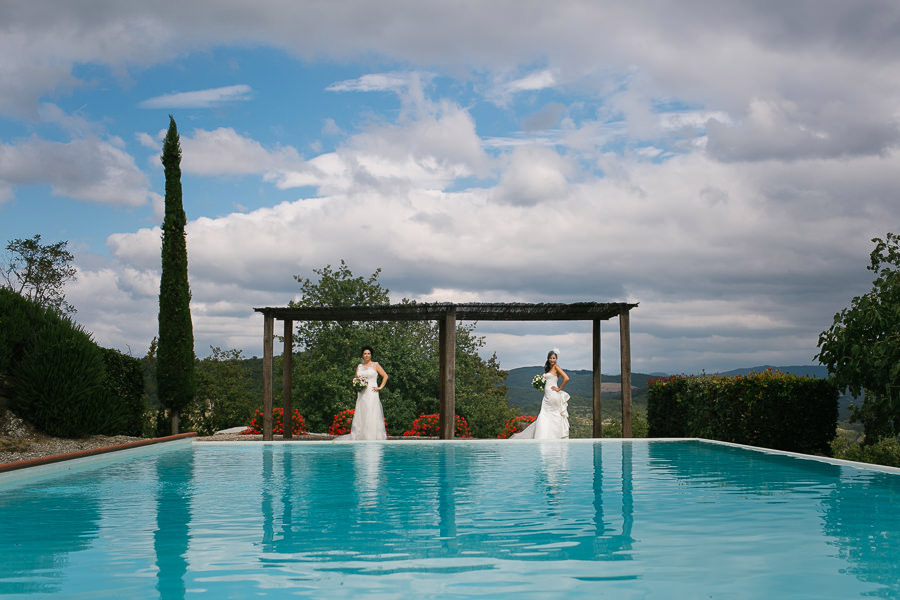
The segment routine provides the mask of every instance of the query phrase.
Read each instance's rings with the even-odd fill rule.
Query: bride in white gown
[[[513,435],[510,439],[569,439],[569,424],[567,408],[570,395],[562,390],[570,379],[557,363],[558,357],[558,350],[554,349],[548,353],[544,375],[545,380],[544,393],[540,412],[536,420],[521,432]]]
[[[340,440],[383,440],[387,439],[382,405],[380,401],[379,392],[386,384],[388,376],[382,367],[376,362],[372,361],[373,352],[371,348],[367,346],[362,348],[362,363],[357,365],[355,376],[365,378],[368,383],[365,389],[358,391],[356,404],[350,433],[334,438]],[[378,386],[378,376],[382,377],[381,382]]]

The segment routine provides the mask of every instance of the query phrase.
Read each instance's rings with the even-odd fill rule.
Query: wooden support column
[[[453,439],[455,429],[455,354],[456,332],[456,308],[451,306],[439,323],[440,387],[440,406],[439,419],[440,439]]]
[[[293,413],[292,398],[292,335],[293,321],[285,317],[284,324],[283,372],[283,387],[282,391],[283,409],[283,439],[292,439],[292,427],[293,423],[292,418]]]
[[[601,384],[602,375],[601,372],[601,319],[593,319],[592,348],[593,398],[593,422],[592,437],[597,438],[602,438],[602,413],[601,409],[602,405]]]
[[[273,440],[272,425],[273,391],[273,354],[274,332],[274,316],[269,313],[264,313],[264,334],[263,363],[262,367],[263,371],[263,440],[268,441]]]
[[[624,309],[619,313],[620,339],[621,375],[622,393],[622,436],[627,439],[632,437],[632,397],[631,374],[630,331],[629,313],[628,309]]]

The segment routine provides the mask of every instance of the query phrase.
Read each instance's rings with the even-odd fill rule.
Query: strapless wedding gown
[[[551,388],[557,385],[558,375],[547,373],[541,410],[536,420],[521,432],[513,435],[510,439],[567,439],[569,435],[569,424],[567,408],[570,395],[563,391],[555,391]]]
[[[382,406],[378,392],[372,389],[378,383],[378,374],[373,362],[368,366],[358,365],[356,374],[367,379],[369,384],[365,390],[358,392],[350,433],[334,438],[338,440],[383,440],[387,439]]]

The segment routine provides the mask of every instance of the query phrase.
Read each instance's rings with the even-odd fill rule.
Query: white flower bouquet
[[[352,382],[352,386],[355,391],[360,392],[366,389],[369,385],[367,377],[358,376],[358,375],[353,378]]]
[[[544,374],[535,375],[532,381],[532,386],[539,391],[543,391],[546,383],[546,379]]]

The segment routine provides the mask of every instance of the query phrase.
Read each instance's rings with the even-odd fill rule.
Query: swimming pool
[[[520,442],[498,441],[223,444],[200,442],[18,481],[0,482],[0,594],[28,598],[239,598],[262,597],[366,598],[559,598],[892,598],[900,595],[900,475],[701,441],[573,440],[566,442]]]

